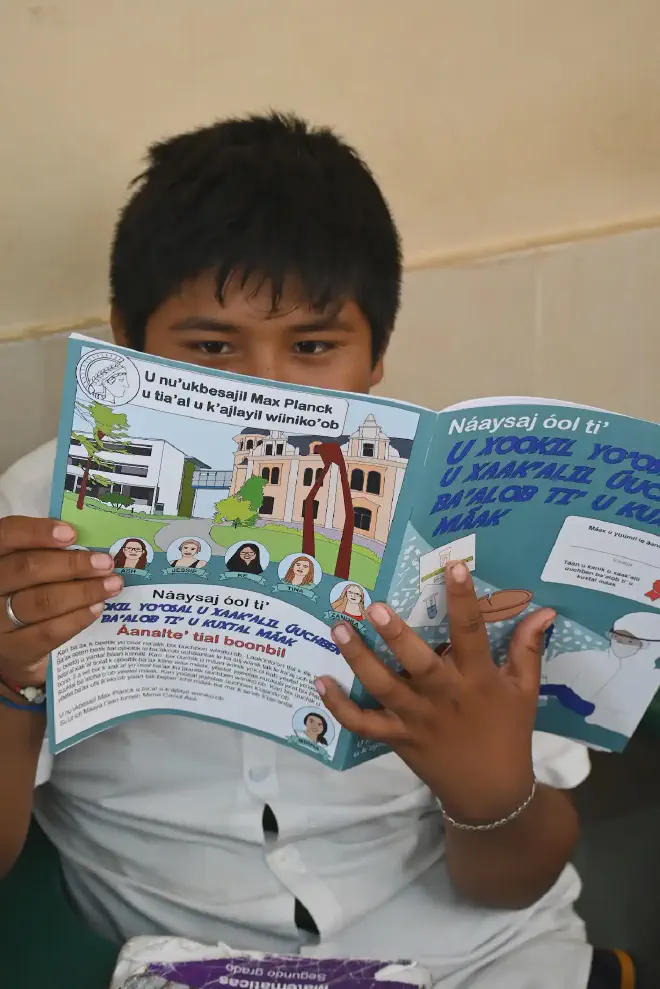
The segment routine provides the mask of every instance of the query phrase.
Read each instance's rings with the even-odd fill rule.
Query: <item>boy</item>
[[[521,625],[504,671],[491,664],[485,631],[467,570],[457,565],[448,576],[452,649],[437,657],[383,604],[372,605],[367,614],[408,671],[406,680],[389,674],[346,623],[336,626],[333,638],[362,681],[384,705],[378,712],[360,712],[327,677],[317,681],[319,693],[338,720],[364,736],[387,740],[395,752],[342,775],[264,739],[183,717],[153,716],[115,728],[57,757],[52,767],[40,756],[45,722],[13,687],[43,684],[47,653],[90,623],[122,586],[107,555],[64,552],[76,539],[72,529],[45,519],[54,448],[51,443],[23,460],[0,481],[0,779],[0,870],[7,871],[22,847],[31,811],[60,852],[67,887],[84,916],[101,933],[119,940],[143,933],[167,933],[271,951],[416,959],[429,966],[439,987],[586,987],[593,955],[572,906],[580,886],[568,860],[578,834],[575,813],[563,789],[578,785],[589,771],[586,749],[557,739],[532,735],[542,633],[554,616],[544,610]],[[111,261],[112,325],[117,342],[159,355],[281,381],[364,392],[382,379],[384,354],[397,311],[401,276],[399,237],[381,192],[358,154],[330,132],[294,118],[271,115],[221,123],[156,145],[117,226]]]

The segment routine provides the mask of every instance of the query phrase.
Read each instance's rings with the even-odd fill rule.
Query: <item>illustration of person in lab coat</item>
[[[609,634],[609,647],[605,650],[584,650],[556,655],[545,664],[541,696],[553,696],[563,706],[575,713],[584,716],[587,723],[627,736],[632,734],[645,710],[660,686],[660,613],[640,612],[626,615],[616,620]]]

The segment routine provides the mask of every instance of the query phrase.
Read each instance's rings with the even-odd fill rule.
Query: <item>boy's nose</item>
[[[240,369],[241,373],[256,377],[268,379],[275,381],[287,381],[287,364],[282,354],[275,348],[270,346],[266,343],[255,343],[246,353]]]

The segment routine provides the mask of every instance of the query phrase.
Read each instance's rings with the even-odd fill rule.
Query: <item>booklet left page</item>
[[[264,382],[140,354],[73,336],[70,344],[50,513],[73,524],[78,534],[76,551],[92,549],[110,552],[126,586],[93,625],[53,653],[48,694],[50,747],[55,753],[126,718],[154,712],[180,713],[219,721],[287,743],[335,766],[349,740],[321,703],[313,682],[321,673],[333,676],[350,694],[355,677],[331,640],[329,627],[342,617],[362,629],[397,508],[409,515],[412,453],[423,464],[433,414],[397,402]]]

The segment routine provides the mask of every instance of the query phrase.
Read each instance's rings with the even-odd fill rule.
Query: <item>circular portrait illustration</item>
[[[136,366],[130,358],[110,350],[92,350],[79,361],[77,368],[77,378],[79,386],[88,397],[101,403],[113,407],[128,404],[137,394],[140,384],[140,377]]]
[[[143,570],[152,562],[154,554],[153,548],[143,538],[129,537],[116,541],[108,552],[113,557],[115,569],[130,569]]]
[[[269,564],[270,558],[268,550],[261,543],[242,541],[231,545],[227,550],[225,556],[225,565],[227,570],[231,572],[261,575]]]
[[[335,726],[327,712],[321,712],[318,708],[310,707],[305,707],[298,710],[293,717],[292,726],[296,737],[311,743],[322,748],[327,748],[332,745],[335,737]]]
[[[185,537],[172,542],[167,549],[167,559],[170,567],[185,569],[204,569],[208,564],[211,558],[211,548],[207,542],[196,537]]]
[[[365,618],[366,609],[372,601],[369,594],[363,586],[351,581],[344,581],[335,585],[330,593],[330,605],[335,612],[360,621]]]
[[[315,587],[321,580],[323,575],[319,563],[310,555],[293,553],[285,557],[278,566],[278,577],[285,583],[295,587]]]

